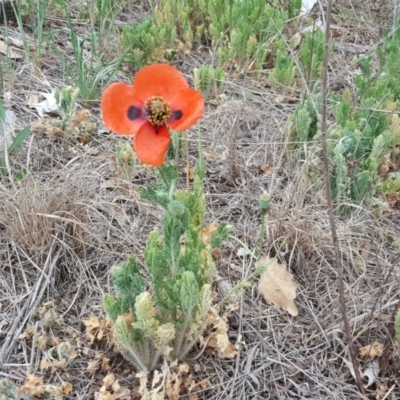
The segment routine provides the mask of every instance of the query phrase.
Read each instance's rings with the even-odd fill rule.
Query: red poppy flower
[[[183,75],[172,66],[165,64],[154,64],[143,68],[135,75],[133,86],[123,83],[115,83],[106,88],[102,94],[101,105],[102,115],[105,125],[111,130],[118,134],[125,135],[134,135],[133,146],[139,159],[144,163],[155,166],[162,165],[171,140],[168,127],[178,131],[183,131],[193,126],[202,115],[204,110],[204,102],[202,96],[197,90],[191,89]]]

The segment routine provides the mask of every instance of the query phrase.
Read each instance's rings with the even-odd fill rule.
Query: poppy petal
[[[143,163],[154,166],[158,166],[162,165],[171,140],[168,128],[164,125],[160,127],[156,127],[147,122],[146,121],[135,135],[133,142],[134,149],[140,161]]]
[[[137,97],[140,98],[141,102],[144,102],[153,96],[161,96],[170,103],[178,91],[188,88],[189,86],[183,75],[175,68],[167,64],[154,64],[145,67],[138,71],[138,72],[135,76],[133,84]]]
[[[171,102],[173,111],[172,116],[168,122],[168,124],[173,130],[182,131],[187,129],[194,125],[203,114],[204,112],[204,101],[199,91],[188,88],[177,93],[175,97]]]
[[[132,86],[124,83],[113,83],[103,91],[101,101],[101,107],[103,120],[106,126],[115,133],[122,135],[132,135],[136,133],[147,120],[141,117],[142,104],[136,95]]]

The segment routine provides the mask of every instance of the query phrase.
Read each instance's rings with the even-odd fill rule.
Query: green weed
[[[120,66],[123,59],[123,56],[117,58],[108,63],[103,62],[103,55],[97,56],[90,48],[96,48],[94,35],[88,38],[79,38],[75,30],[70,25],[70,37],[73,49],[73,63],[67,61],[61,53],[60,59],[64,67],[65,72],[68,78],[79,90],[80,97],[83,101],[88,102],[96,100],[100,97],[101,90],[110,83]],[[90,47],[88,50],[85,45],[87,41]]]
[[[353,95],[347,88],[341,95],[331,94],[331,101],[335,105],[333,109],[336,121],[328,130],[328,153],[330,160],[332,177],[331,182],[333,198],[339,206],[340,213],[349,214],[354,209],[351,204],[361,205],[369,209],[381,208],[381,201],[376,198],[377,192],[386,195],[399,191],[398,177],[393,178],[393,168],[399,168],[389,160],[400,144],[400,121],[398,117],[400,96],[400,75],[396,66],[400,60],[400,36],[398,32],[384,42],[377,52],[376,57],[370,55],[361,60],[361,74],[354,78],[356,90]],[[318,116],[320,114],[318,96],[309,96],[303,104],[299,106],[291,120],[295,127],[292,131],[291,140],[300,144],[317,139],[319,135]],[[312,77],[316,77],[320,72],[321,49],[319,43],[322,39],[318,38],[313,45],[314,55],[310,56],[310,51],[300,51],[304,65],[308,65]],[[380,66],[375,74],[372,64]],[[314,168],[314,177],[319,175]],[[311,48],[309,41],[306,48]],[[392,175],[386,173],[391,170]]]
[[[27,137],[30,132],[30,126],[26,127],[18,133],[12,141],[10,145],[7,144],[8,140],[7,139],[10,135],[8,125],[7,114],[5,109],[2,103],[0,101],[0,137],[4,144],[4,156],[0,158],[0,171],[3,176],[8,177],[11,172],[9,161],[9,156],[13,154],[18,148],[20,148],[24,141]],[[13,180],[16,181],[21,180],[26,174],[28,170],[24,169],[15,173]]]

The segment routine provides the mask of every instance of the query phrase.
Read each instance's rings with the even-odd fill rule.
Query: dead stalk
[[[333,245],[334,246],[339,288],[339,298],[340,308],[344,325],[345,335],[350,354],[356,380],[358,387],[361,393],[365,395],[365,391],[360,374],[357,356],[353,342],[349,323],[346,310],[346,300],[344,292],[344,274],[341,251],[338,240],[338,237],[335,223],[332,202],[332,195],[330,181],[330,174],[327,150],[327,108],[328,86],[328,70],[329,52],[330,30],[330,26],[332,6],[332,0],[328,0],[325,22],[324,56],[323,60],[322,83],[322,119],[321,124],[322,134],[321,138],[322,146],[327,202],[328,213]]]

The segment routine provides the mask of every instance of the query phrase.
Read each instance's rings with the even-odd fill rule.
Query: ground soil
[[[200,388],[193,399],[394,399],[400,399],[399,354],[394,335],[394,313],[399,301],[399,238],[396,209],[378,218],[361,209],[348,220],[338,219],[337,225],[345,272],[346,307],[354,345],[357,350],[376,341],[383,345],[383,354],[375,359],[359,356],[360,370],[365,375],[374,364],[379,375],[362,395],[355,382],[338,299],[338,277],[323,190],[317,195],[307,174],[310,160],[294,164],[295,155],[287,141],[287,119],[300,101],[300,86],[287,98],[275,93],[268,83],[268,71],[247,74],[227,68],[226,82],[219,93],[210,93],[206,99],[206,111],[200,125],[203,150],[207,161],[205,192],[207,203],[207,223],[227,221],[233,227],[235,236],[253,250],[257,246],[260,227],[259,195],[266,190],[271,196],[263,252],[286,264],[297,284],[297,318],[266,303],[254,285],[221,309],[229,324],[229,337],[239,350],[233,359],[220,359],[198,346],[187,361],[193,381],[209,380],[211,386]],[[110,338],[102,303],[103,294],[113,291],[109,272],[113,264],[134,255],[141,262],[148,233],[160,226],[161,210],[140,198],[139,189],[153,180],[152,168],[137,164],[133,176],[127,181],[121,178],[115,163],[115,148],[122,138],[108,132],[102,123],[97,101],[79,105],[92,129],[89,139],[64,135],[56,127],[57,116],[46,114],[41,120],[30,104],[30,97],[50,90],[65,85],[57,55],[50,50],[44,52],[37,69],[25,58],[13,60],[0,59],[5,70],[3,104],[17,116],[16,130],[32,124],[32,134],[9,161],[13,172],[26,168],[30,171],[19,183],[3,177],[0,181],[0,378],[9,378],[20,388],[30,374],[43,379],[43,384],[61,387],[64,381],[72,384],[72,391],[64,390],[65,399],[97,399],[105,377],[113,373],[121,386],[129,389],[126,399],[139,399],[137,371],[121,356]],[[333,26],[335,30],[329,73],[330,90],[340,92],[344,87],[353,88],[353,78],[360,68],[353,58],[373,52],[383,37],[383,26],[391,27],[393,11],[386,2],[339,0],[334,5]],[[251,257],[241,254],[239,242],[227,241],[219,251],[214,289],[217,298],[222,298],[234,284],[255,270]],[[212,60],[208,48],[199,48],[178,56],[174,63],[192,83],[192,69]],[[138,2],[127,7],[118,18],[117,26],[143,18],[150,10]],[[194,166],[198,156],[198,130],[189,131],[190,166]],[[54,366],[62,357],[52,353],[61,343],[70,343],[66,365]],[[71,57],[71,49],[60,31],[54,42]],[[89,336],[84,321],[94,316],[94,327]],[[66,20],[48,19],[51,26],[66,27]],[[20,32],[12,23],[8,28],[9,35],[18,39]],[[312,12],[317,19],[322,17],[324,8],[317,4]],[[35,391],[29,391],[20,398],[35,399]],[[89,27],[76,24],[83,36]],[[183,183],[186,178],[183,160],[181,170]],[[45,393],[36,392],[51,399],[51,388]],[[126,73],[114,78],[127,81]]]

